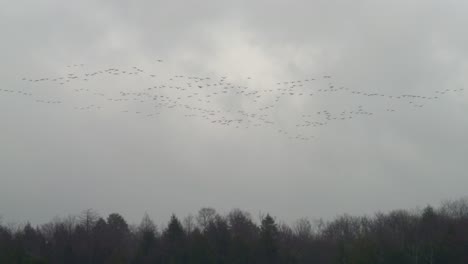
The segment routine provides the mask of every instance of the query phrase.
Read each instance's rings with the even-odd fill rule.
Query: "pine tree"
[[[270,264],[279,263],[278,240],[278,229],[277,225],[272,217],[268,214],[262,219],[260,235],[261,239],[261,255],[262,263],[268,263]]]

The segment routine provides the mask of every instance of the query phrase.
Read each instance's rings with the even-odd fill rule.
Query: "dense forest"
[[[344,215],[329,221],[311,221],[305,218],[301,219],[290,225],[282,223],[268,214],[260,215],[258,221],[247,212],[236,209],[225,215],[221,215],[211,208],[203,208],[195,215],[190,215],[182,219],[173,214],[165,227],[157,227],[149,216],[145,215],[138,226],[129,225],[119,213],[113,213],[103,218],[94,210],[86,210],[78,215],[57,219],[42,225],[0,223],[0,264],[76,264],[91,263],[95,264],[140,263],[197,263],[210,264],[233,263],[237,264],[254,263],[327,263],[348,264],[355,263],[366,264],[387,263],[391,264],[418,263],[464,263],[468,263],[468,198],[447,202],[436,208],[429,206],[422,209],[408,210],[399,210],[362,217]]]

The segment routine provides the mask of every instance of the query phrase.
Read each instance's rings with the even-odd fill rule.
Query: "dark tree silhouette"
[[[149,216],[149,215],[145,213],[140,224],[138,228],[138,244],[136,252],[136,255],[134,259],[134,263],[152,263],[158,257],[155,249],[157,246],[157,231],[156,226],[153,221]]]
[[[106,218],[101,218],[94,210],[86,210],[79,215],[58,219],[36,227],[28,223],[21,225],[5,225],[0,222],[0,264],[79,264],[83,263],[106,264],[144,264],[173,263],[208,264],[274,263],[297,264],[320,263],[329,264],[405,264],[468,263],[468,199],[461,200],[446,202],[439,208],[428,206],[421,210],[406,211],[398,210],[387,213],[379,213],[372,217],[359,217],[344,215],[327,222],[311,222],[305,218],[297,221],[291,227],[283,223],[278,224],[273,217],[268,214],[262,218],[259,224],[255,223],[247,212],[236,209],[224,216],[217,214],[215,210],[210,208],[202,208],[196,217],[197,225],[194,217],[185,218],[184,227],[174,214],[161,234],[151,218],[146,214],[136,228],[130,227],[122,216],[116,213],[111,214]]]
[[[261,226],[260,235],[261,241],[260,245],[261,251],[261,257],[262,263],[279,263],[278,233],[278,229],[277,225],[272,217],[268,214],[261,220]]]
[[[162,239],[164,247],[163,258],[163,263],[186,263],[187,259],[187,254],[186,249],[187,245],[186,242],[186,236],[184,232],[183,228],[180,222],[176,216],[172,215],[167,228],[163,231]]]

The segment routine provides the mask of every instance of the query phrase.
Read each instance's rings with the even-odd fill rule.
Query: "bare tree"
[[[66,229],[66,231],[70,234],[72,234],[74,231],[77,225],[77,220],[76,216],[70,215],[69,216],[65,218],[61,221]]]
[[[156,226],[153,221],[149,216],[147,213],[145,213],[140,224],[138,228],[139,232],[144,233],[151,233],[156,234],[157,230]]]
[[[85,234],[85,242],[86,246],[84,250],[83,249],[84,253],[88,260],[87,262],[89,263],[93,263],[93,258],[92,243],[93,245],[92,236],[92,231],[100,217],[98,213],[92,209],[85,209],[78,217],[80,227],[84,230]]]
[[[215,209],[211,208],[203,208],[199,210],[197,218],[197,221],[200,227],[204,230],[206,229],[210,222],[212,222],[217,214]]]
[[[295,222],[293,227],[294,233],[295,235],[301,239],[309,239],[312,235],[312,226],[310,221],[306,218],[300,218]]]
[[[98,220],[99,219],[99,215],[95,210],[91,209],[86,209],[80,214],[78,218],[79,220],[79,224],[83,227],[87,234],[88,233],[92,230],[92,229]]]
[[[190,214],[184,218],[183,222],[183,226],[186,233],[188,234],[192,233],[192,232],[195,228],[195,217],[191,214]]]
[[[452,217],[457,218],[468,218],[468,197],[466,197],[453,201],[447,201],[443,202],[440,210],[442,214]]]

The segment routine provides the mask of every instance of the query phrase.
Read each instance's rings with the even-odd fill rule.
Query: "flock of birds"
[[[0,94],[13,94],[31,98],[34,103],[56,105],[68,105],[78,111],[99,111],[112,105],[122,113],[137,115],[147,118],[154,118],[169,111],[179,111],[182,117],[199,119],[215,125],[230,127],[234,129],[246,129],[258,127],[265,127],[291,139],[306,141],[314,138],[317,130],[337,122],[370,117],[378,113],[363,106],[363,102],[373,101],[380,105],[383,112],[397,112],[403,105],[417,109],[437,100],[447,93],[461,92],[465,89],[445,89],[434,91],[427,95],[409,94],[388,94],[376,91],[372,92],[354,89],[334,84],[334,79],[330,74],[294,80],[279,81],[268,85],[258,85],[253,77],[233,78],[226,76],[196,76],[179,74],[166,76],[134,66],[129,68],[113,67],[91,70],[84,64],[66,65],[65,74],[52,77],[30,78],[25,77],[21,80],[30,86],[24,86],[20,89],[0,89]],[[310,106],[318,103],[322,104],[328,98],[332,98],[336,101],[343,100],[360,103],[338,111],[327,109],[319,109]],[[72,100],[66,96],[62,99],[56,94],[57,90],[66,90],[77,96],[85,96],[88,103],[84,105],[75,105],[81,100]],[[298,115],[291,117],[288,113],[296,111]],[[158,59],[154,63],[163,64],[164,60]]]

